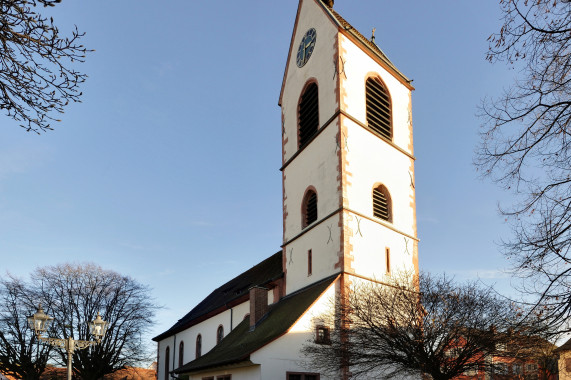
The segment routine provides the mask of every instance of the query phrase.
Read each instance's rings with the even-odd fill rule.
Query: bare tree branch
[[[500,368],[500,364],[490,358],[505,357],[523,363],[531,359],[539,361],[535,354],[540,345],[556,347],[541,337],[551,330],[536,317],[523,319],[524,310],[510,301],[472,283],[460,285],[445,277],[436,278],[421,273],[417,288],[410,275],[395,276],[389,285],[363,281],[353,283],[342,299],[333,300],[330,312],[318,317],[322,324],[331,327],[329,342],[308,342],[302,350],[310,362],[321,371],[334,377],[346,367],[353,378],[384,378],[426,375],[435,380],[453,379],[467,372],[492,373]]]
[[[506,255],[512,262],[515,275],[523,279],[521,289],[524,293],[536,295],[536,310],[551,322],[569,330],[564,324],[571,316],[571,278],[569,249],[571,245],[571,138],[571,2],[562,0],[500,0],[503,17],[503,25],[498,33],[491,36],[487,59],[491,62],[505,61],[521,73],[514,85],[499,97],[482,103],[480,113],[483,123],[481,131],[481,143],[476,156],[476,165],[482,173],[513,193],[516,202],[499,210],[513,228],[513,236],[502,243]]]
[[[14,277],[7,275],[4,279],[0,279],[0,373],[24,379],[39,379],[47,364],[51,353],[51,347],[40,344],[37,338],[29,328],[26,318],[35,312],[38,305],[34,305],[31,299],[32,295],[26,283]]]
[[[79,41],[84,34],[79,32],[76,27],[67,38],[61,35],[53,19],[42,16],[37,10],[39,5],[53,6],[62,0],[0,0],[0,110],[5,110],[6,115],[19,122],[21,127],[37,133],[53,129],[50,122],[59,121],[53,113],[63,113],[66,105],[70,102],[79,102],[82,94],[79,90],[80,85],[84,82],[87,76],[73,69],[71,64],[83,61],[88,50]]]
[[[99,311],[104,320],[109,322],[107,333],[100,344],[84,350],[76,351],[73,358],[74,372],[80,379],[95,380],[126,366],[136,366],[151,359],[151,354],[143,342],[143,338],[153,322],[156,307],[150,297],[148,288],[129,277],[102,268],[93,264],[77,265],[65,264],[51,267],[38,268],[32,275],[32,282],[39,300],[51,300],[51,308],[47,309],[55,317],[53,327],[54,333],[61,337],[71,336],[75,339],[87,340],[91,339],[87,322],[92,321]],[[56,360],[63,364],[67,361],[67,352],[56,349]]]
[[[81,350],[76,350],[73,357],[74,375],[82,379],[98,379],[119,369],[129,366],[136,366],[153,359],[143,340],[152,324],[157,307],[150,298],[149,289],[131,278],[92,264],[77,265],[66,264],[55,266],[38,268],[27,282],[8,276],[0,281],[0,371],[27,379],[39,379],[49,359],[65,366],[68,355],[64,349],[50,347],[41,343],[28,327],[26,317],[33,314],[41,301],[45,312],[55,318],[47,334],[52,337],[61,338],[71,337],[76,340],[93,340],[87,324],[100,312],[103,319],[109,322],[108,330],[100,344]]]

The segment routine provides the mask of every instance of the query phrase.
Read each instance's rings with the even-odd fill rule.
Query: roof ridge
[[[368,39],[362,34],[345,19],[337,12],[332,8],[330,8],[324,4],[321,0],[318,0],[326,12],[328,12],[333,19],[337,22],[340,27],[352,34],[366,46],[380,57],[382,61],[386,63],[395,73],[408,83],[410,84],[412,81],[401,72],[392,62],[380,47],[374,42]]]
[[[341,274],[340,272],[333,274],[318,281],[309,284],[304,287],[297,290],[280,298],[280,301],[288,299],[312,287],[335,278]]]
[[[238,278],[239,277],[265,264],[276,256],[281,254],[283,253],[281,250],[277,252],[268,257],[237,275],[232,278],[225,283],[214,289],[214,291],[219,290]]]
[[[228,308],[228,304],[239,301],[243,297],[247,297],[248,290],[251,286],[267,284],[283,276],[282,257],[283,252],[280,250],[243,272],[239,274],[215,289],[199,302],[187,313],[183,317],[179,319],[168,329],[162,333],[154,337],[153,340],[157,341],[183,330],[191,326],[199,321],[210,313],[218,314],[224,307]]]

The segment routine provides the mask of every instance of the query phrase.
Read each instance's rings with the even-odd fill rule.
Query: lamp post
[[[89,323],[90,333],[95,337],[95,341],[74,340],[73,338],[69,337],[65,339],[53,338],[42,336],[47,330],[54,318],[50,317],[49,315],[45,314],[40,304],[37,312],[28,318],[28,323],[40,340],[45,342],[50,345],[64,348],[67,352],[68,357],[67,364],[67,379],[72,380],[72,357],[75,350],[81,350],[93,345],[99,344],[106,332],[108,326],[108,322],[104,321],[98,312],[96,319]]]

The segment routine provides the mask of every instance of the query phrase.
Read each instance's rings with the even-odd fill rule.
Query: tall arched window
[[[387,139],[392,140],[391,102],[389,94],[381,80],[377,78],[368,78],[366,81],[366,108],[367,122],[369,127],[378,134]]]
[[[373,215],[378,218],[382,219],[389,222],[392,222],[392,203],[390,195],[387,189],[384,185],[379,185],[373,189]]]
[[[179,356],[178,365],[179,367],[183,366],[184,362],[184,343],[182,340],[179,345]]]
[[[217,336],[216,334],[217,340],[217,344],[219,344],[222,340],[224,337],[224,330],[222,325],[220,325],[217,330]]]
[[[196,339],[196,358],[198,358],[201,356],[202,340],[201,336],[199,333]]]
[[[317,84],[313,82],[308,85],[302,95],[301,95],[298,112],[299,136],[299,142],[298,147],[300,148],[307,144],[317,132],[319,127],[318,89]]]
[[[164,380],[169,380],[170,364],[170,347],[167,346],[165,352],[165,365]]]
[[[305,228],[317,220],[318,216],[317,211],[317,195],[315,191],[311,189],[307,191],[302,204],[302,228]]]

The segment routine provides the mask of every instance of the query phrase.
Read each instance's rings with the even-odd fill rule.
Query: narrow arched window
[[[384,85],[378,78],[368,78],[366,82],[366,113],[368,126],[376,133],[387,139],[392,140],[391,102],[389,94]]]
[[[299,131],[299,148],[300,148],[307,144],[313,137],[317,133],[319,125],[318,93],[318,87],[316,83],[310,83],[302,94],[299,105],[298,117]]]
[[[167,346],[166,350],[165,351],[165,365],[164,380],[169,380],[170,364],[170,347]]]
[[[196,358],[197,358],[201,357],[202,341],[201,335],[199,333],[196,339]]]
[[[222,325],[220,325],[217,330],[217,336],[216,334],[217,340],[217,344],[219,344],[222,340],[224,337],[224,330]]]
[[[390,195],[386,187],[382,185],[380,185],[373,189],[373,215],[378,218],[382,219],[389,222],[392,222],[392,204]]]
[[[179,356],[178,365],[179,367],[183,366],[184,362],[184,343],[182,340],[179,345]]]
[[[317,212],[317,196],[316,192],[312,190],[308,190],[304,198],[302,206],[302,227],[305,228],[317,220],[318,215]]]

